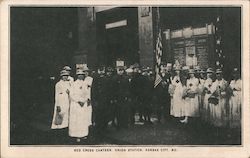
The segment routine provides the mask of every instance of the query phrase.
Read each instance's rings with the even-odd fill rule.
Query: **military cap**
[[[126,68],[126,73],[133,73],[133,69],[129,68],[127,70]]]
[[[113,72],[115,70],[111,67],[107,67],[106,71],[107,69],[107,72]]]

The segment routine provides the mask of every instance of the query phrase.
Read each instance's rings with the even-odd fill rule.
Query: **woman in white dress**
[[[227,99],[226,90],[228,85],[227,81],[223,79],[222,72],[222,70],[221,69],[217,69],[216,72],[216,78],[215,83],[214,81],[211,88],[211,92],[212,94],[209,99],[209,100],[211,115],[212,118],[210,120],[212,125],[213,125],[216,127],[225,127],[226,125],[226,107]]]
[[[171,90],[172,96],[171,107],[170,111],[170,115],[171,115],[178,118],[181,117],[182,117],[182,104],[183,106],[182,97],[182,93],[183,93],[181,80],[180,75],[180,69],[181,68],[177,67],[176,66],[175,71],[176,74],[171,82],[171,85],[173,89]]]
[[[209,123],[209,120],[213,118],[211,116],[210,118],[211,112],[209,106],[208,98],[211,96],[211,89],[213,82],[213,74],[214,72],[212,68],[208,68],[206,72],[207,72],[207,79],[205,80],[203,92],[204,96],[203,105],[203,110],[201,116],[202,114],[203,121],[206,121],[204,122]]]
[[[86,140],[89,133],[90,120],[89,119],[90,114],[89,113],[90,100],[89,98],[90,94],[89,93],[88,86],[84,81],[84,74],[83,70],[79,69],[78,69],[76,73],[77,75],[77,80],[73,83],[71,87],[70,94],[71,102],[70,107],[69,126],[69,136],[77,138],[77,142],[80,142],[81,138]]]
[[[201,117],[204,121],[204,117],[203,113],[207,110],[204,108],[203,102],[204,104],[204,92],[203,94],[204,89],[204,85],[207,77],[206,76],[206,70],[205,72],[202,68],[202,71],[201,69],[199,73],[199,77],[198,80],[199,78],[198,93],[199,105],[200,109]]]
[[[236,67],[233,72],[233,80],[231,80],[229,87],[231,91],[231,95],[229,99],[229,124],[230,128],[240,128],[241,124],[241,95],[242,95],[241,91],[242,87],[242,82],[240,77],[240,73]]]
[[[186,102],[185,107],[186,105],[185,112],[185,116],[184,120],[181,120],[182,123],[188,123],[188,118],[191,117],[199,117],[199,105],[198,94],[198,90],[199,80],[195,77],[194,73],[195,73],[193,69],[191,69],[189,70],[189,74],[190,78],[187,81],[187,86],[186,84],[187,89],[186,94],[187,92]]]
[[[55,100],[54,113],[52,122],[51,129],[63,129],[68,127],[69,108],[70,100],[69,102],[69,97],[70,83],[67,79],[69,75],[69,73],[65,70],[63,70],[60,72],[61,80],[56,83],[55,88]]]
[[[182,107],[181,105],[182,110],[181,108],[182,113],[182,117],[184,117],[184,118],[188,117],[189,109],[186,108],[188,108],[187,103],[188,105],[187,98],[187,88],[186,84],[187,86],[188,73],[188,69],[184,69],[184,68],[183,66],[183,71],[181,76],[182,90]],[[179,121],[182,123],[188,123],[184,121],[186,119],[182,120]]]

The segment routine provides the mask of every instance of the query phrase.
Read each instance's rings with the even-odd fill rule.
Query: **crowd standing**
[[[211,68],[203,69],[196,67],[191,68],[187,66],[173,65],[169,63],[163,63],[160,72],[162,81],[154,88],[155,75],[151,68],[145,67],[140,67],[137,63],[125,68],[124,61],[117,64],[116,68],[101,66],[96,72],[90,71],[86,65],[76,70],[76,79],[70,76],[71,67],[65,66],[60,73],[61,80],[56,83],[55,88],[55,106],[51,129],[56,129],[67,130],[70,137],[75,137],[78,143],[83,139],[87,139],[89,133],[90,127],[93,128],[94,134],[97,138],[103,138],[109,123],[118,130],[134,125],[136,121],[135,116],[139,117],[139,122],[150,125],[153,124],[151,115],[155,115],[158,123],[166,122],[173,120],[182,124],[188,124],[192,118],[201,120],[204,125],[211,125],[218,129],[218,133],[222,129],[226,128],[231,129],[240,129],[241,125],[241,95],[242,83],[239,69],[234,68],[232,72],[232,78],[227,82],[223,77],[223,73],[221,69],[215,69]]]

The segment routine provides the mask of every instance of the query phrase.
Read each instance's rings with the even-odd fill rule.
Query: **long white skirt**
[[[198,95],[197,96],[196,94],[194,98],[189,98],[188,96],[185,100],[185,116],[192,117],[199,117],[200,115],[199,108],[199,104]]]
[[[69,102],[68,95],[59,95],[58,101],[55,103],[54,110],[53,118],[52,122],[51,129],[60,129],[68,127],[69,113]],[[60,105],[61,108],[61,112],[60,113],[63,117],[62,123],[61,125],[57,125],[55,124],[56,110],[56,106],[59,105]]]
[[[220,96],[219,101],[220,102],[216,105],[210,103],[210,107],[211,119],[210,117],[211,124],[217,127],[222,127],[226,126],[227,119],[226,116],[226,98],[221,98]]]
[[[171,100],[171,104],[170,115],[174,116],[175,117],[182,117],[183,115],[183,105],[184,103],[182,98],[183,90],[181,86],[177,86],[174,93],[172,98]]]
[[[229,124],[230,128],[239,128],[241,125],[241,91],[234,91],[233,94],[234,94],[229,100]]]
[[[210,109],[209,105],[208,100],[211,95],[212,94],[208,94],[206,93],[203,100],[202,114],[201,115],[202,119],[206,122],[209,122],[210,118]]]
[[[79,138],[83,137],[88,136],[89,132],[89,127],[91,124],[92,107],[91,106],[87,106],[87,104],[86,102],[82,108],[77,102],[72,102],[70,106],[69,126],[69,136],[73,137],[77,137]]]

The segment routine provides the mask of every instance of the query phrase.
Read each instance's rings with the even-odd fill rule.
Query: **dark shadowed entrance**
[[[139,61],[138,47],[138,12],[137,8],[115,8],[107,11],[98,12],[96,17],[97,29],[97,50],[99,55],[98,58],[99,64],[110,65],[114,65],[115,61],[119,58],[125,60],[126,65],[132,64]]]

